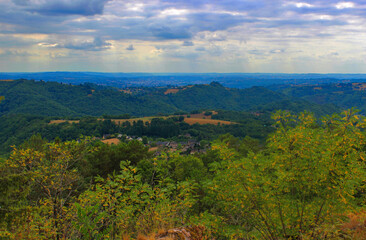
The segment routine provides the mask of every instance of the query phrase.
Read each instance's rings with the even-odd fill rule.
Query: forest
[[[355,107],[361,110],[362,115],[366,113],[366,105],[365,84],[363,81],[357,82],[358,81],[352,82],[347,81],[339,83],[315,84],[291,85],[274,85],[269,87],[269,89],[285,94],[288,96],[299,98],[317,104],[333,104],[338,106],[344,109]]]
[[[243,89],[227,88],[216,82],[175,88],[176,93],[167,94],[168,87],[142,87],[122,89],[106,86],[102,86],[88,83],[77,85],[62,84],[54,82],[48,82],[20,79],[9,81],[0,81],[0,95],[5,97],[4,103],[0,105],[0,115],[19,114],[29,114],[41,116],[71,116],[75,117],[88,116],[100,116],[106,114],[116,115],[123,114],[129,114],[136,117],[149,116],[179,112],[188,112],[203,109],[215,109],[241,111],[274,111],[276,105],[283,107],[288,110],[296,109],[297,112],[306,110],[321,115],[334,113],[337,108],[329,104],[315,104],[299,98],[290,97],[282,93],[273,91],[263,87],[254,87]]]
[[[184,227],[192,233],[192,239],[365,239],[365,207],[365,136],[366,119],[353,109],[319,119],[307,112],[292,114],[287,111],[278,111],[272,115],[275,131],[267,137],[266,145],[246,139],[239,139],[227,133],[213,141],[211,149],[205,153],[190,155],[182,155],[177,152],[167,152],[155,157],[141,142],[133,141],[112,145],[103,144],[88,137],[67,141],[60,140],[48,141],[39,136],[34,136],[21,145],[14,148],[9,156],[1,161],[0,172],[1,187],[0,192],[0,237],[6,239],[155,239],[163,230]]]
[[[88,85],[72,86],[61,84],[18,80],[1,92],[0,105],[3,111],[0,120],[0,239],[184,239],[189,234],[189,239],[366,239],[365,180],[366,118],[356,109],[341,110],[329,101],[321,104],[305,100],[296,100],[283,94],[257,88],[247,89],[245,93],[238,90],[229,90],[216,83],[189,87],[174,94],[165,94],[168,88],[152,88],[140,89],[128,95],[110,87]],[[89,116],[81,106],[77,109],[71,100],[65,105],[60,105],[60,99],[68,99],[67,94],[83,101],[94,94],[121,96],[131,107],[144,99],[148,102],[161,96],[173,104],[171,110],[152,117],[148,121],[134,120],[131,111],[105,111]],[[200,144],[202,151],[186,152],[181,148],[151,151],[152,146],[164,141],[173,142],[195,141]],[[214,119],[230,121],[233,124],[187,124],[184,119],[199,113]],[[33,102],[44,100],[42,107],[35,105],[33,114],[21,113],[26,108],[19,96]],[[226,104],[235,103],[230,109],[209,109],[218,99]],[[108,136],[123,136],[118,144],[105,144],[101,140]],[[66,110],[58,115],[47,114],[61,109]],[[104,102],[98,97],[95,103],[107,104],[112,98]],[[141,105],[141,113],[153,105]],[[236,102],[241,96],[245,94],[245,101]],[[198,111],[201,101],[208,103]],[[116,118],[131,121],[114,122]],[[287,92],[281,87],[275,90]],[[85,90],[86,97],[79,93]],[[256,102],[257,97],[262,97],[260,102]],[[59,124],[50,124],[59,119]],[[180,101],[187,101],[185,107]],[[68,91],[63,97],[62,91]]]
[[[228,133],[240,138],[249,137],[254,138],[264,143],[266,138],[269,133],[273,132],[272,121],[269,113],[258,116],[251,114],[253,113],[219,110],[212,118],[219,119],[225,120],[234,121],[237,124],[225,125],[198,124],[190,125],[184,122],[178,117],[173,115],[165,119],[161,118],[153,118],[151,122],[135,121],[131,123],[127,122],[120,124],[111,121],[108,117],[127,117],[122,115],[117,116],[105,115],[102,117],[107,117],[103,120],[97,117],[80,117],[77,123],[66,122],[58,124],[49,124],[53,117],[45,117],[41,116],[13,114],[0,116],[0,123],[0,155],[8,155],[12,149],[11,146],[18,146],[35,134],[39,134],[43,138],[50,141],[57,139],[64,141],[78,139],[81,135],[97,137],[101,139],[105,135],[117,135],[121,134],[131,136],[141,137],[146,136],[150,141],[181,140],[188,140],[182,136],[189,134],[190,138],[196,139],[198,141],[213,141],[221,135]]]

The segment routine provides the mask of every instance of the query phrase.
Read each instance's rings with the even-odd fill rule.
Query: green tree
[[[323,119],[322,123],[318,125],[316,119],[310,114],[305,113],[295,116],[287,112],[278,112],[274,117],[277,127],[276,133],[269,139],[268,149],[258,154],[251,153],[246,158],[224,145],[214,145],[213,149],[219,151],[222,161],[220,165],[215,165],[213,169],[217,174],[209,188],[216,202],[215,208],[211,209],[211,214],[220,218],[224,227],[216,228],[221,234],[233,237],[254,237],[266,239],[297,239],[301,238],[322,239],[326,236],[321,230],[323,226],[336,223],[344,213],[356,206],[355,196],[362,187],[365,176],[365,153],[363,149],[365,142],[365,136],[361,131],[365,126],[365,120],[356,114],[352,109],[344,113]],[[215,224],[210,227],[215,228]]]
[[[94,177],[98,175],[105,178],[106,177],[114,172],[120,172],[120,161],[129,161],[133,165],[137,165],[139,161],[149,158],[152,154],[148,152],[148,147],[145,147],[140,141],[134,140],[127,143],[123,142],[116,145],[108,145],[98,141],[95,145],[95,150],[86,156],[87,162],[83,167],[82,173],[85,177],[90,178]]]
[[[26,148],[15,148],[9,158],[0,167],[0,177],[1,183],[0,203],[2,216],[0,224],[7,225],[6,229],[11,229],[17,238],[44,238],[58,239],[67,237],[65,231],[67,211],[67,207],[79,193],[83,188],[84,182],[82,177],[78,172],[77,166],[81,166],[85,155],[89,150],[88,139],[58,143],[52,142],[42,144],[36,136],[33,143],[25,144]],[[25,227],[19,228],[20,224]]]
[[[73,238],[80,239],[98,239],[103,238],[120,239],[127,235],[136,237],[138,233],[146,234],[173,226],[184,224],[187,219],[188,209],[193,205],[195,200],[192,196],[193,190],[192,185],[188,182],[181,182],[177,184],[160,184],[153,187],[141,181],[141,175],[137,173],[137,169],[130,165],[129,161],[122,161],[120,166],[121,170],[119,174],[114,174],[110,175],[106,178],[97,178],[97,184],[79,197],[79,201],[75,205],[77,216],[74,215],[73,225],[76,226],[73,234]]]

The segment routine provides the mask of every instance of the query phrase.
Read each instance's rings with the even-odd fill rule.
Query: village
[[[193,137],[189,134],[179,136],[187,140],[183,141],[164,140],[160,139],[156,141],[150,141],[145,137],[129,136],[125,134],[119,134],[107,134],[103,135],[102,139],[94,138],[106,144],[118,144],[122,142],[137,141],[141,142],[147,147],[149,147],[149,151],[154,153],[155,156],[159,156],[164,152],[174,152],[179,151],[181,155],[186,155],[200,153],[205,153],[210,147],[206,144],[201,144],[201,142],[197,140],[192,138]]]

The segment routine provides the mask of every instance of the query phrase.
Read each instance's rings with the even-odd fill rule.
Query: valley
[[[1,223],[16,226],[10,219],[24,220],[17,212],[29,209],[44,221],[53,221],[46,226],[32,215],[30,227],[41,226],[51,231],[56,228],[58,233],[48,233],[6,229],[8,235],[42,235],[54,237],[61,235],[84,237],[83,232],[66,230],[66,224],[85,226],[93,221],[94,236],[128,234],[133,239],[143,231],[148,235],[158,236],[149,227],[156,229],[163,225],[161,232],[169,232],[169,226],[181,226],[180,219],[182,215],[188,221],[197,221],[186,231],[195,231],[200,235],[220,237],[226,239],[247,236],[259,238],[273,234],[297,236],[298,231],[311,235],[315,226],[320,229],[327,228],[313,215],[322,210],[322,203],[328,210],[319,217],[326,222],[351,205],[355,206],[364,200],[363,193],[357,192],[366,174],[361,166],[366,156],[363,150],[365,121],[363,100],[365,92],[364,83],[349,83],[278,85],[240,89],[226,87],[217,82],[182,86],[118,88],[87,83],[75,85],[21,79],[10,81],[0,81],[0,96],[4,96],[0,106],[0,178],[3,186],[0,191],[0,207],[10,209],[6,214],[0,211]],[[339,232],[357,236],[358,231],[348,227],[350,218],[337,218]],[[122,221],[127,228],[116,227],[118,233],[101,230]],[[231,220],[240,212],[239,219],[251,225],[251,229]],[[298,216],[293,201],[309,211]],[[152,218],[140,230],[135,228],[142,220]],[[26,191],[21,190],[22,182],[31,183]],[[56,208],[57,215],[42,212]],[[44,206],[36,207],[31,205],[45,200]],[[17,205],[19,191],[24,205]],[[282,229],[281,218],[285,220],[288,227]],[[308,220],[299,227],[298,223],[304,217]],[[347,110],[357,105],[361,111]],[[274,226],[266,226],[265,221],[272,221]],[[358,195],[345,195],[352,190]],[[119,213],[110,212],[110,205]],[[258,212],[267,212],[263,219]],[[217,226],[212,220],[221,219]],[[265,228],[268,234],[256,229]],[[261,205],[253,205],[258,199]],[[66,203],[61,209],[59,202]],[[316,235],[324,236],[322,230]]]

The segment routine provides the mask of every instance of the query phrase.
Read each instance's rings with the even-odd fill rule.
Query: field
[[[224,125],[235,124],[235,122],[226,121],[222,120],[207,119],[199,118],[185,118],[184,121],[190,125],[197,124],[195,123],[202,124],[210,124],[217,125],[219,124]]]
[[[235,122],[226,121],[222,120],[215,120],[210,118],[218,112],[212,111],[212,115],[211,115],[207,116],[202,113],[196,114],[192,114],[188,115],[190,116],[188,119],[187,115],[181,115],[184,116],[184,122],[188,123],[189,125],[198,124],[211,124],[216,125],[221,124],[226,125],[231,124],[235,124]],[[167,117],[151,116],[153,117],[130,118],[132,119],[111,119],[114,123],[119,124],[119,125],[125,122],[129,122],[131,123],[136,122],[140,120],[144,122],[144,123],[149,122],[154,118],[161,118],[166,119]],[[79,120],[51,120],[49,124],[58,124],[66,122],[73,123],[79,123]],[[99,120],[103,120],[104,122],[104,119],[97,119]],[[169,116],[169,117],[173,117],[174,116]]]
[[[174,89],[169,89],[164,92],[165,95],[170,94],[174,94],[180,91],[181,89],[176,88]]]
[[[52,120],[48,123],[51,124],[58,124],[66,122],[71,123],[78,123],[81,121],[77,120]]]
[[[211,115],[207,116],[203,113],[193,114],[188,115],[190,116],[188,119],[187,115],[182,115],[184,118],[184,122],[188,123],[190,125],[197,124],[195,123],[202,124],[211,124],[215,125],[222,124],[226,125],[231,124],[235,124],[235,122],[226,121],[222,120],[215,120],[210,118],[218,112],[212,111],[212,115]],[[144,122],[149,122],[154,118],[165,118],[163,119],[169,118],[167,117],[159,117],[156,116],[152,117],[135,118],[129,119],[112,119],[113,122],[120,124],[124,122],[128,122],[133,123],[134,121],[138,121],[140,120]],[[169,117],[173,117],[174,116],[169,116]]]
[[[149,152],[154,152],[158,150],[158,147],[150,147],[149,150]]]
[[[222,124],[235,124],[234,122],[219,120],[217,120],[211,119],[211,116],[204,116],[203,113],[201,117],[200,114],[194,114],[198,116],[195,116],[191,115],[190,119],[185,116],[184,121],[190,125],[197,124],[195,123],[202,124],[211,124],[215,125]],[[146,117],[142,118],[124,119],[112,119],[113,122],[120,124],[127,122],[133,123],[134,121],[136,122],[140,120],[144,122],[149,122],[154,118],[162,118],[166,119],[168,117]]]
[[[174,94],[182,90],[187,90],[185,89],[193,87],[193,85],[189,85],[183,88],[181,87],[179,88],[175,88],[167,89],[164,93],[165,95],[170,94]]]
[[[353,90],[357,90],[359,91],[366,90],[366,83],[352,83]]]
[[[102,140],[103,143],[111,145],[112,144],[118,145],[116,144],[120,143],[120,140],[117,138],[110,138],[112,139],[108,139]]]
[[[211,119],[212,116],[213,115],[219,114],[215,111],[211,111],[212,113],[212,115],[210,115],[206,116],[204,113],[206,112],[195,114],[190,114],[190,118],[206,119]],[[182,115],[186,118],[187,118],[187,115]]]

